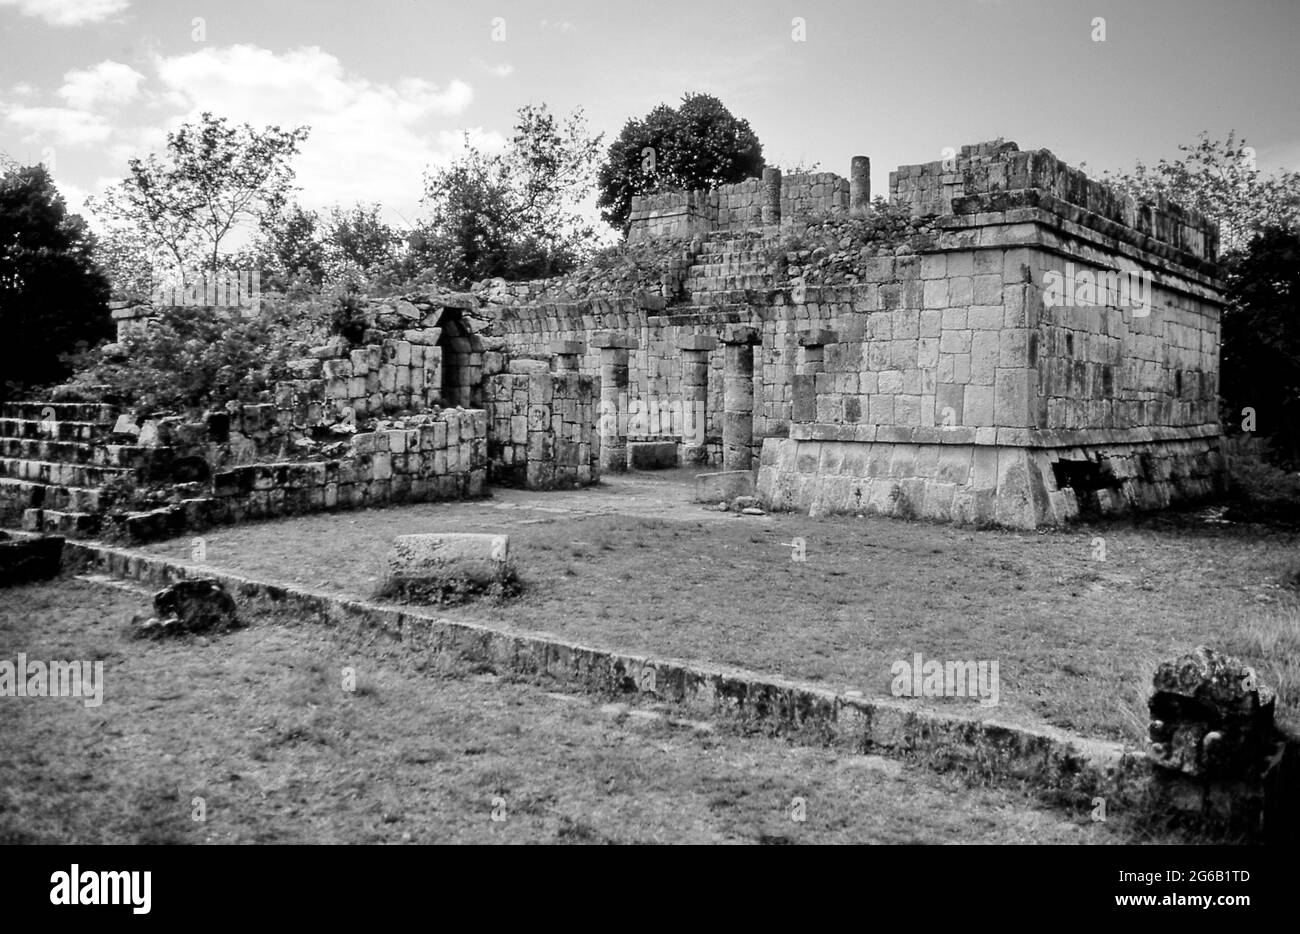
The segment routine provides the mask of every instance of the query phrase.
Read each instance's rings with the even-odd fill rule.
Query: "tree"
[[[381,219],[379,204],[363,205],[359,203],[350,208],[332,207],[324,224],[323,251],[328,269],[335,272],[334,279],[340,269],[354,269],[364,277],[369,277],[398,261],[402,238],[391,226]]]
[[[488,154],[471,145],[466,135],[464,152],[454,163],[426,175],[424,203],[429,213],[411,236],[408,264],[413,272],[427,270],[447,280],[461,283],[493,277],[528,278],[560,274],[573,268],[596,244],[596,233],[577,208],[591,190],[602,136],[589,137],[581,108],[561,122],[544,105],[520,107],[512,139],[504,152]]]
[[[321,222],[318,213],[305,209],[295,202],[270,215],[262,217],[261,230],[252,248],[265,272],[283,288],[294,282],[303,282],[313,287],[319,287],[325,279],[325,249],[320,237]]]
[[[1226,140],[1211,140],[1208,131],[1203,131],[1196,145],[1180,144],[1179,151],[1185,155],[1171,162],[1162,158],[1153,168],[1138,162],[1132,173],[1106,173],[1106,180],[1131,194],[1140,201],[1150,201],[1160,194],[1219,223],[1222,252],[1226,254],[1244,251],[1252,238],[1267,228],[1281,229],[1296,228],[1300,219],[1300,173],[1285,170],[1268,177],[1257,169],[1254,149],[1230,132]]]
[[[629,119],[611,147],[598,175],[599,203],[605,220],[626,235],[633,195],[670,190],[710,189],[760,175],[765,165],[760,142],[747,121],[736,117],[714,96],[688,93],[676,109],[661,104],[640,120]]]
[[[205,111],[197,124],[187,124],[168,136],[165,158],[155,155],[129,161],[127,178],[90,203],[96,213],[135,229],[147,245],[166,254],[181,278],[192,265],[214,270],[221,268],[221,245],[226,236],[242,222],[258,222],[282,209],[295,177],[289,163],[310,131],[304,126],[286,132],[272,125],[259,132],[246,123],[237,128]]]
[[[1228,308],[1222,319],[1221,393],[1227,412],[1226,422],[1231,426],[1240,425],[1244,408],[1253,409],[1258,432],[1271,438],[1275,454],[1291,464],[1300,463],[1300,231],[1269,227],[1253,238],[1246,250],[1229,257],[1227,285]]]
[[[108,282],[92,260],[94,240],[81,216],[69,213],[46,169],[40,165],[8,169],[0,179],[0,328],[5,336],[0,342],[0,397],[9,397],[25,389],[54,381],[67,374],[60,357],[112,336],[113,326],[106,304],[109,294]]]

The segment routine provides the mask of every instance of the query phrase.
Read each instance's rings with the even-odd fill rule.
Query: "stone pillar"
[[[733,326],[728,328],[723,338],[725,344],[724,375],[723,466],[727,470],[752,470],[753,450],[753,411],[754,401],[753,380],[754,358],[753,348],[758,334],[752,327]]]
[[[132,301],[114,301],[109,303],[110,314],[116,325],[116,338],[120,342],[129,337],[142,336],[147,330],[149,324],[157,310],[150,304]]]
[[[811,331],[798,334],[799,349],[797,360],[797,371],[792,380],[792,423],[810,423],[816,421],[816,377],[823,371],[824,345],[837,341],[835,331]]]
[[[866,156],[854,156],[851,161],[850,178],[850,197],[849,208],[851,216],[860,216],[868,212],[871,200],[870,185],[870,159]]]
[[[711,335],[689,334],[678,339],[682,370],[681,388],[682,407],[683,445],[681,460],[683,464],[701,464],[707,462],[707,448],[706,444],[709,355],[717,346],[717,339]]]
[[[621,472],[627,470],[627,457],[626,412],[621,410],[626,401],[628,382],[629,350],[638,347],[637,339],[625,335],[606,331],[593,334],[592,346],[601,350],[601,380],[599,420],[600,464],[602,471]]]
[[[774,168],[765,168],[762,173],[760,211],[760,223],[764,226],[776,226],[780,224],[781,217],[780,208],[780,202],[782,186],[782,175],[780,169]]]
[[[585,353],[585,344],[580,341],[567,341],[560,340],[551,342],[549,349],[552,356],[552,372],[577,372],[579,368],[578,361],[580,356]]]

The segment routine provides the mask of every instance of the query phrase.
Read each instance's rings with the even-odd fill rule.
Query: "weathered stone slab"
[[[629,442],[627,446],[628,468],[636,470],[646,470],[669,469],[676,467],[678,463],[677,442],[671,441],[655,441],[653,442]]]
[[[515,580],[514,568],[509,559],[509,536],[486,533],[422,533],[395,537],[388,559],[388,576],[379,595],[417,601],[451,602],[498,587],[510,588]]]
[[[698,474],[695,481],[695,501],[711,503],[729,502],[740,496],[752,496],[754,492],[754,476],[752,471],[740,470]]]

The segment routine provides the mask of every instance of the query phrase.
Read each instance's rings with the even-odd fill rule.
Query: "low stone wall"
[[[808,215],[846,213],[851,206],[850,180],[830,172],[797,174],[784,177],[777,169],[765,169],[762,179],[754,178],[708,190],[676,191],[633,196],[629,218],[628,242],[668,238],[684,238],[716,232],[740,233],[758,228],[774,228],[795,223]],[[869,197],[869,187],[859,198],[864,201]]]
[[[782,177],[780,203],[781,226],[789,226],[808,216],[847,213],[849,209],[850,189],[849,180],[830,172],[786,175]]]
[[[444,410],[417,427],[395,428],[354,435],[348,456],[328,461],[262,463],[239,466],[214,473],[208,495],[196,495],[177,504],[125,517],[108,533],[132,541],[145,541],[200,530],[208,526],[340,508],[354,508],[394,503],[477,497],[485,493],[487,466],[487,418],[483,410]]]

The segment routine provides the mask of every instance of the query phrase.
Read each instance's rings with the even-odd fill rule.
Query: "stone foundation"
[[[1164,507],[1222,492],[1223,474],[1218,435],[1200,437],[1049,447],[998,445],[775,439],[765,440],[758,477],[758,493],[765,507],[775,510],[799,510],[815,514],[870,514],[1029,529],[1068,522],[1082,517]]]

